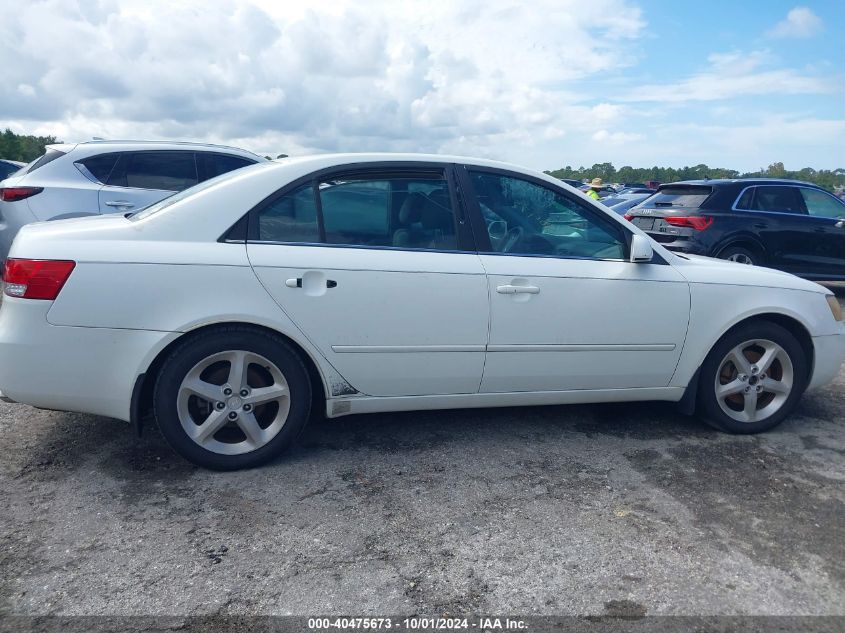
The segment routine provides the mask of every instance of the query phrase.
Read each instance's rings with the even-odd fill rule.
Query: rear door
[[[746,208],[752,212],[747,214],[749,221],[766,248],[769,266],[797,274],[811,274],[814,267],[813,261],[818,237],[814,232],[813,222],[808,218],[806,207],[797,187],[786,185],[758,185],[742,194],[737,203],[737,209]]]
[[[199,181],[195,154],[191,151],[140,151],[122,153],[110,174],[105,186],[99,190],[99,205],[101,213],[110,213],[135,211],[194,185]]]
[[[252,212],[248,254],[258,278],[284,312],[355,390],[377,396],[477,393],[482,374],[489,323],[486,277],[450,183],[450,166],[425,164],[416,166],[350,169],[322,173],[285,187]]]

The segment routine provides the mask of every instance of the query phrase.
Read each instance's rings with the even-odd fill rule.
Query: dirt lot
[[[125,424],[101,418],[36,410],[22,405],[0,405],[0,614],[386,614],[483,612],[533,614],[845,614],[845,370],[833,385],[805,397],[795,417],[771,433],[750,438],[720,434],[660,403],[370,415],[312,425],[298,448],[267,468],[225,475],[196,469],[173,454],[153,428],[139,441]]]

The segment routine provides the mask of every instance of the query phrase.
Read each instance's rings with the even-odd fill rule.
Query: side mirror
[[[635,233],[632,237],[630,251],[630,262],[635,263],[646,263],[651,262],[653,255],[653,249],[651,245],[650,240],[646,237]]]

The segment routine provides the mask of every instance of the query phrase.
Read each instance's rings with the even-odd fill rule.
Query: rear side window
[[[44,155],[39,158],[21,171],[21,174],[30,173],[59,158],[66,153],[55,149],[47,149]]]
[[[255,161],[237,156],[209,153],[197,153],[197,160],[200,167],[200,176],[203,180],[215,177],[222,174],[254,164]]]
[[[258,214],[258,239],[263,241],[324,243],[341,245],[449,250],[457,249],[454,214],[446,180],[439,176],[406,176],[397,174],[384,177],[355,176],[322,179],[316,183],[318,199],[314,198],[314,184],[304,185],[266,205]]]
[[[327,243],[369,245],[388,245],[388,237],[390,230],[390,183],[385,180],[332,180],[321,182],[319,188]]]
[[[805,214],[806,210],[798,188],[786,186],[759,186],[754,188],[754,196],[751,208],[752,210],[785,213]]]
[[[119,153],[112,153],[93,156],[77,162],[85,168],[94,179],[103,184],[107,183],[114,167],[119,157]]]
[[[841,218],[845,218],[845,203],[822,191],[805,188],[799,188],[800,193],[805,203],[807,210],[810,215],[837,219]]]
[[[294,242],[315,243],[320,242],[316,206],[312,184],[308,183],[277,199],[264,208],[260,214],[258,224],[259,239],[263,241]]]
[[[172,151],[154,152],[140,152],[124,155],[119,166],[113,172],[107,184],[115,186],[156,190],[181,191],[198,183],[197,168],[193,152]]]
[[[712,188],[705,186],[672,186],[662,188],[653,196],[648,201],[648,207],[672,207],[699,208],[709,196],[712,192]]]

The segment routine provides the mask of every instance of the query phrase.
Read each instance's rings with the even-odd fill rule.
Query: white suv
[[[47,146],[46,154],[0,183],[0,262],[5,260],[14,237],[23,225],[33,222],[138,210],[170,195],[221,174],[266,160],[259,156],[236,148],[204,144],[148,141],[91,141],[75,144],[58,144]]]

